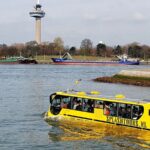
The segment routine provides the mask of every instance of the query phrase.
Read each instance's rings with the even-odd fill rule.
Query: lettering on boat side
[[[107,120],[106,121],[110,123],[118,124],[130,126],[142,128],[147,128],[146,123],[145,121],[138,122],[138,120],[134,120],[130,119],[122,118],[117,117],[107,116]]]

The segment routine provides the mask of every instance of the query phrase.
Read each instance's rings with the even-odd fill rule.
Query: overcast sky
[[[61,37],[64,41],[65,45],[74,46],[78,47],[83,39],[88,38],[96,45],[99,41],[103,41],[105,44],[113,46],[119,44],[124,45],[133,42],[138,42],[142,44],[146,44],[150,45],[150,0],[41,0],[42,8],[46,12],[46,16],[42,20],[42,41],[47,41],[52,42],[55,37]],[[36,0],[7,0],[1,1],[0,8],[0,44],[3,43],[9,44],[18,43],[24,43],[28,41],[34,40],[34,34],[35,20],[29,16],[29,12],[33,10]]]

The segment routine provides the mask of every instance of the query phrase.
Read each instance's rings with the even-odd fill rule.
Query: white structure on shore
[[[39,1],[40,0],[37,0],[37,2],[35,6],[33,11],[29,13],[31,17],[34,17],[36,21],[35,26],[35,41],[39,44],[41,44],[41,17],[42,19],[45,15],[45,13],[42,9],[41,11],[42,6]]]
[[[150,78],[150,69],[135,69],[129,70],[131,69],[127,70],[123,70],[118,73],[118,75],[127,76],[135,77],[139,77]]]

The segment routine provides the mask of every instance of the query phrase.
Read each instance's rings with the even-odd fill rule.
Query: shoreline
[[[117,74],[113,76],[109,77],[108,76],[104,77],[99,77],[95,79],[93,80],[97,82],[112,83],[117,83],[129,85],[133,85],[146,87],[150,87],[150,69],[141,69],[139,70],[123,70]]]

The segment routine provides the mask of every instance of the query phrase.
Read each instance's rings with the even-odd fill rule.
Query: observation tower
[[[36,22],[35,25],[35,41],[39,44],[41,44],[41,17],[42,19],[45,15],[45,13],[42,9],[41,10],[42,6],[39,1],[40,0],[37,0],[37,2],[35,6],[34,5],[34,10],[33,11],[29,13],[31,17],[34,17]]]

